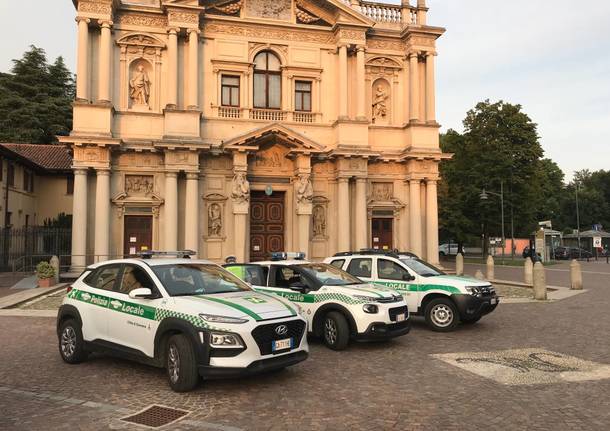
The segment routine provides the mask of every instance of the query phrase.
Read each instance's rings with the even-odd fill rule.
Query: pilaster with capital
[[[419,121],[420,117],[420,94],[419,87],[420,89],[419,67],[419,52],[411,52],[409,55],[409,73],[410,89],[409,93],[410,99],[410,121]]]
[[[364,121],[366,120],[366,86],[365,63],[365,47],[360,45],[356,49],[356,72],[357,102],[357,120]]]
[[[348,119],[348,74],[347,51],[347,44],[342,44],[338,46],[339,76],[339,119]]]
[[[429,262],[433,264],[438,264],[438,215],[437,192],[437,179],[426,179],[426,234],[427,250],[426,257]]]
[[[338,205],[336,217],[337,233],[338,241],[337,245],[339,251],[350,251],[351,247],[351,231],[350,222],[351,218],[350,209],[349,177],[345,176],[339,176],[337,179],[337,203]]]
[[[78,38],[77,61],[77,70],[76,97],[77,101],[89,101],[89,49],[90,40],[89,33],[89,24],[91,19],[79,16],[75,19],[78,24]]]
[[[199,253],[199,172],[186,172],[185,214],[184,245],[186,249]]]
[[[188,78],[188,97],[187,108],[193,110],[199,109],[199,103],[198,99],[199,93],[199,38],[200,30],[192,28],[187,30],[188,36],[188,70],[187,74]]]
[[[87,248],[87,233],[88,173],[87,168],[74,168],[74,175],[73,206],[72,231],[72,253],[71,260],[72,264],[71,271],[78,272],[82,271],[85,267],[87,263],[86,254]]]
[[[178,191],[177,178],[178,172],[170,170],[165,172],[165,185],[164,208],[164,234],[165,232],[164,243],[165,250],[170,251],[177,250],[178,246],[177,240],[178,238]]]
[[[436,107],[435,103],[436,99],[435,90],[435,56],[438,54],[435,52],[426,52],[426,80],[425,84],[426,92],[426,121],[429,123],[436,123]]]
[[[168,28],[168,43],[167,47],[168,57],[167,99],[167,108],[176,108],[178,99],[178,36],[179,28]]]
[[[109,169],[101,168],[96,170],[96,187],[95,210],[95,228],[94,249],[95,261],[103,261],[110,259],[110,245],[109,241],[110,235],[110,175],[111,173]]]
[[[99,65],[98,97],[100,102],[105,103],[111,103],[110,77],[112,56],[112,28],[113,22],[109,20],[100,20],[99,23],[101,28],[100,32]]]
[[[412,252],[419,256],[422,256],[422,243],[421,226],[422,222],[421,211],[421,179],[415,178],[411,178],[409,181],[409,223],[410,227],[409,232],[411,252]]]

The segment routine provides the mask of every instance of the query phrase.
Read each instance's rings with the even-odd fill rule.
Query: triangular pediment
[[[262,146],[270,143],[283,145],[288,148],[290,152],[303,153],[321,153],[325,151],[325,147],[288,127],[278,123],[272,123],[268,125],[248,132],[230,139],[224,142],[223,147],[225,150],[252,151],[258,151]]]

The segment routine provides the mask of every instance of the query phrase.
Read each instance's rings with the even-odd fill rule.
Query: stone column
[[[419,75],[418,52],[413,52],[409,54],[410,68],[409,66],[410,86],[410,121],[418,121],[420,117],[419,111],[419,104],[420,100],[419,91]]]
[[[339,119],[348,119],[348,76],[347,53],[347,46],[342,44],[339,48]]]
[[[173,108],[177,108],[178,80],[178,29],[174,28],[168,29],[168,45],[167,49],[168,55],[168,82],[167,103],[167,107]]]
[[[173,251],[177,250],[178,220],[178,199],[177,176],[177,172],[165,172],[165,188],[164,229],[165,236],[164,239],[164,248],[168,251]]]
[[[297,251],[306,253],[307,258],[309,258],[309,244],[310,234],[311,214],[301,213],[297,215],[298,221],[298,236],[299,246]]]
[[[111,99],[110,92],[110,79],[111,57],[111,27],[113,22],[106,20],[100,22],[101,28],[101,35],[99,57],[99,67],[98,98],[100,102],[109,103]]]
[[[72,265],[71,272],[81,272],[86,266],[87,227],[87,175],[88,173],[86,168],[76,168],[74,172],[73,211],[72,232]]]
[[[198,109],[198,85],[199,73],[198,69],[199,63],[198,55],[199,35],[199,29],[188,29],[188,43],[189,56],[188,79],[188,100],[187,105],[188,109]]]
[[[90,19],[82,17],[77,17],[76,20],[78,24],[78,40],[77,65],[76,99],[82,101],[89,101],[89,90],[88,86],[89,82],[88,64],[89,56],[89,31],[88,24],[90,23]]]
[[[417,24],[420,25],[426,25],[427,23],[427,13],[428,9],[426,6],[426,0],[417,0]]]
[[[351,247],[351,243],[350,238],[351,234],[350,225],[350,208],[349,185],[349,178],[344,177],[337,179],[338,190],[337,197],[338,206],[337,217],[338,252],[350,251]]]
[[[426,185],[426,230],[427,252],[427,258],[430,263],[435,264],[439,264],[438,237],[438,215],[437,192],[437,180],[427,180]]]
[[[98,169],[96,172],[97,177],[96,184],[95,219],[95,237],[94,252],[95,256],[94,261],[104,261],[110,258],[109,248],[110,225],[110,171],[107,169]]]
[[[357,68],[356,84],[357,88],[357,119],[362,121],[366,120],[366,98],[365,65],[365,48],[362,46],[358,46],[356,58]]]
[[[184,241],[185,249],[195,251],[198,255],[199,241],[199,225],[198,221],[199,211],[199,199],[198,195],[199,177],[199,172],[190,172],[186,174],[185,218]]]
[[[436,52],[428,52],[426,56],[426,118],[427,122],[436,122],[435,111],[436,113],[435,102],[436,97],[435,94],[435,60]]]
[[[356,178],[356,185],[355,208],[355,215],[354,219],[355,227],[355,249],[359,250],[364,248],[368,248],[368,237],[367,214],[366,191],[367,178]]]
[[[421,194],[420,179],[411,179],[409,189],[409,204],[410,242],[411,252],[421,257],[423,252],[422,247],[421,222],[421,205],[420,198]]]

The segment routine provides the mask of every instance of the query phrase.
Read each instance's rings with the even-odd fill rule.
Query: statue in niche
[[[297,203],[311,203],[313,196],[313,186],[309,175],[303,175],[298,176],[296,187],[296,193]]]
[[[208,211],[208,235],[211,237],[217,237],[221,235],[222,225],[222,213],[220,205],[216,203],[214,203],[209,206]]]
[[[313,233],[314,237],[322,237],[325,235],[326,223],[325,208],[321,205],[316,205],[313,209],[312,213],[313,223]]]
[[[374,99],[372,107],[373,107],[373,119],[381,118],[386,117],[387,113],[387,107],[386,102],[388,98],[388,95],[381,85],[378,85],[376,90]]]
[[[233,179],[232,190],[231,196],[235,203],[245,203],[249,202],[250,196],[250,185],[246,177],[246,172],[236,172]]]
[[[130,97],[134,104],[135,105],[148,105],[149,101],[150,93],[150,85],[151,83],[147,73],[144,68],[142,64],[138,65],[136,70],[129,82],[130,88]]]

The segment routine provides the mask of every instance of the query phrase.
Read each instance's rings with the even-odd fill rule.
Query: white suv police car
[[[409,253],[400,253],[375,250],[363,250],[365,251],[339,253],[323,261],[342,269],[364,281],[390,287],[403,295],[412,314],[424,316],[427,323],[433,330],[443,332],[453,330],[460,321],[465,324],[475,323],[483,316],[495,310],[499,302],[495,290],[489,282],[467,277],[448,276],[439,269]]]
[[[387,339],[407,334],[410,329],[409,311],[403,297],[393,289],[368,284],[333,266],[322,263],[311,263],[304,260],[304,254],[299,253],[292,256],[286,253],[274,253],[271,261],[242,264],[232,264],[224,265],[227,269],[247,282],[258,292],[271,293],[288,299],[299,306],[308,323],[308,331],[317,336],[321,336],[328,347],[335,350],[341,350],[347,347],[350,339],[366,341]]]
[[[301,362],[307,358],[306,321],[288,300],[254,291],[245,283],[221,267],[208,261],[184,258],[168,259],[148,258],[114,260],[92,265],[71,285],[57,316],[57,331],[60,353],[64,361],[73,364],[85,360],[89,352],[106,351],[166,369],[170,386],[175,391],[189,391],[198,384],[199,378],[232,377],[279,369]]]

